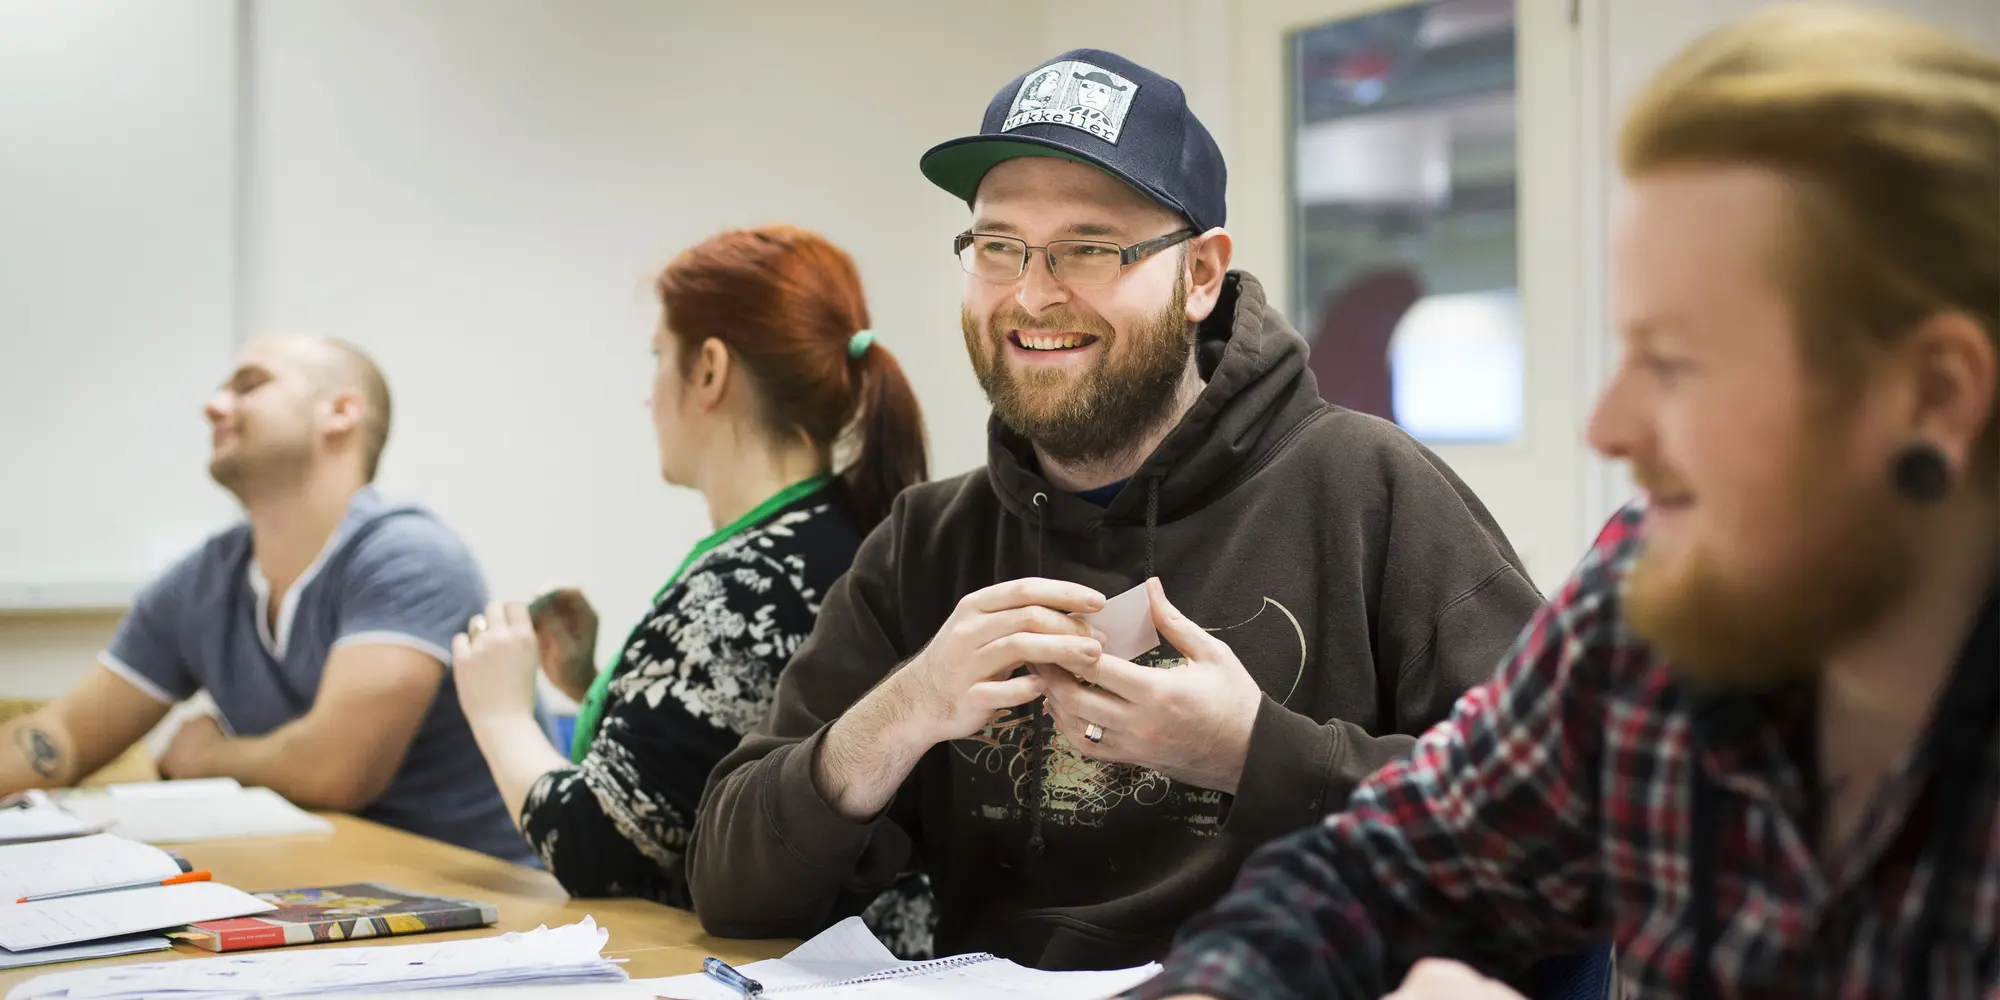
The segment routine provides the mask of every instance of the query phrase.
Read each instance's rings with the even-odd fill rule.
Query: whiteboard
[[[207,434],[199,407],[222,377],[237,344],[238,4],[233,0],[0,0],[0,196],[0,541],[0,609],[120,606],[135,588],[236,514],[233,501],[206,478]]]

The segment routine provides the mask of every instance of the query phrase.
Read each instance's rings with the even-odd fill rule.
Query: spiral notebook
[[[1028,968],[985,953],[960,955],[926,962],[906,962],[895,959],[857,917],[848,919],[821,933],[783,958],[750,963],[738,969],[764,986],[761,997],[844,998],[913,998],[946,997],[970,1000],[1062,997],[1095,1000],[1114,996],[1158,974],[1159,965],[1107,971],[1051,972]],[[670,1000],[743,1000],[741,993],[703,974],[634,982],[652,989],[655,995]]]

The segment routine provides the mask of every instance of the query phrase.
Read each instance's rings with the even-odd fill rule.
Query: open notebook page
[[[1108,971],[1048,972],[1027,968],[999,959],[912,972],[903,978],[883,979],[834,986],[827,980],[801,981],[773,973],[771,967],[786,962],[782,959],[741,966],[741,971],[762,983],[770,1000],[797,997],[801,1000],[990,1000],[1105,1000],[1151,978],[1161,970],[1158,965]],[[665,1000],[743,1000],[739,992],[704,975],[697,974],[636,982]]]
[[[808,940],[782,958],[758,961],[735,967],[768,990],[841,981],[911,964],[897,960],[858,917],[849,917]],[[742,1000],[741,993],[701,973],[646,981],[660,988],[658,995],[682,1000]]]
[[[902,964],[868,928],[862,919],[858,916],[845,919],[792,950],[783,960],[793,962],[850,962],[865,965],[872,971]]]
[[[1157,965],[1118,970],[1050,972],[1023,967],[1008,961],[998,959],[964,966],[938,969],[904,979],[879,981],[813,990],[800,996],[821,1000],[925,1000],[950,997],[954,1000],[1044,1000],[1058,996],[1067,1000],[1105,1000],[1148,980],[1161,970]]]
[[[738,969],[777,996],[868,998],[873,997],[1036,998],[1108,998],[1158,973],[1158,965],[1107,972],[1044,972],[986,956],[955,967],[947,963],[898,961],[871,933],[859,917],[849,918],[821,933],[782,958],[740,965]],[[638,982],[656,990],[656,995],[674,1000],[742,1000],[740,992],[705,975],[695,974]],[[828,984],[870,976],[890,970],[904,970],[909,977],[836,987]]]
[[[859,916],[847,918],[810,939],[782,958],[751,963],[739,969],[769,989],[839,981],[915,964],[898,960],[873,934]]]
[[[22,897],[123,884],[147,880],[163,880],[183,873],[177,860],[162,850],[114,835],[102,834],[75,838],[0,846],[0,904],[10,904]]]

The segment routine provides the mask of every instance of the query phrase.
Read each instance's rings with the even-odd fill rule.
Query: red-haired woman
[[[828,587],[849,568],[861,538],[884,518],[895,495],[927,474],[919,406],[898,364],[874,338],[857,270],[848,255],[815,233],[780,226],[722,233],[678,255],[655,280],[663,314],[652,340],[658,366],[650,400],[663,478],[703,494],[716,532],[697,544],[659,592],[608,670],[594,669],[597,617],[578,591],[560,591],[538,606],[494,605],[454,642],[459,699],[511,814],[548,867],[573,896],[634,895],[689,906],[680,860],[709,771],[767,711],[781,669],[810,632]],[[928,948],[927,894],[913,880],[884,895],[868,913],[872,925],[899,953],[920,954]],[[568,760],[551,748],[533,716],[536,667],[583,705]],[[851,442],[852,461],[835,471],[836,443]]]

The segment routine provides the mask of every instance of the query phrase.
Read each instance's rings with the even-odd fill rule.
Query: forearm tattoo
[[[61,752],[46,731],[25,724],[15,732],[15,743],[34,771],[44,779],[55,779],[61,770]]]

